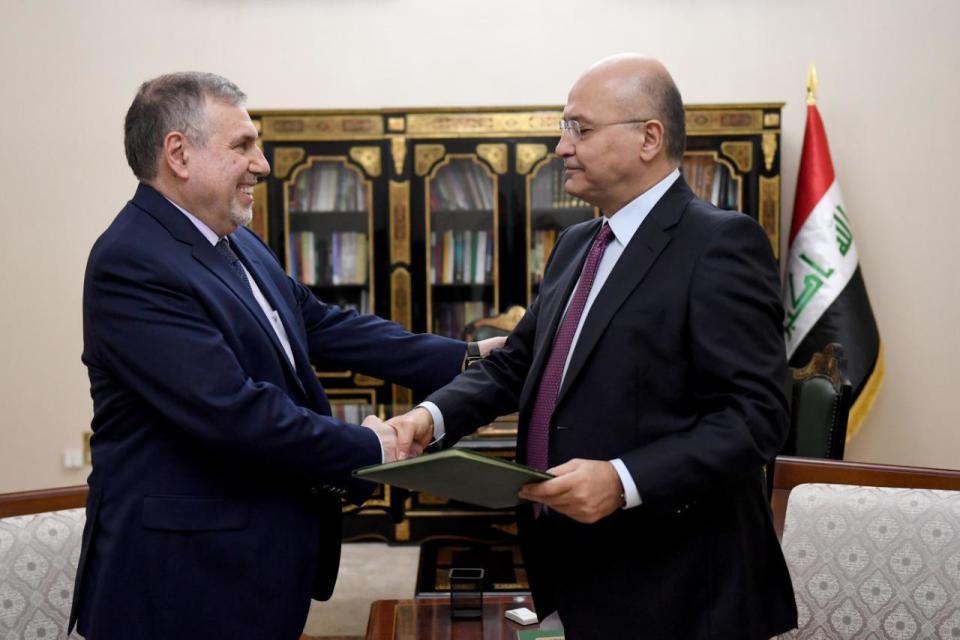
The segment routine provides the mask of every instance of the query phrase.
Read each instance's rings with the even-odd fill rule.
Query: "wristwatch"
[[[463,367],[464,370],[473,364],[483,359],[480,350],[478,342],[467,342],[467,348],[464,360]]]

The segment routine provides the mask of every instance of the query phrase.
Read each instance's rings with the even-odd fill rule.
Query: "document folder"
[[[554,476],[542,471],[513,462],[485,456],[456,448],[435,453],[431,453],[401,461],[361,468],[353,472],[356,477],[372,481],[427,493],[489,508],[505,508],[524,502],[516,494],[524,484],[546,480]]]

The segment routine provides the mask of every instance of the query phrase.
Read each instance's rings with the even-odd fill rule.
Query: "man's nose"
[[[566,135],[562,132],[555,149],[555,152],[562,157],[567,157],[573,155],[576,146],[571,142],[572,135]]]
[[[250,171],[256,175],[261,176],[267,176],[270,172],[270,165],[262,151],[259,147],[254,147],[254,156],[251,161],[250,166]]]

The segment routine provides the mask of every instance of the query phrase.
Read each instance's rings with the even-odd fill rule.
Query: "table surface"
[[[482,618],[473,620],[450,620],[450,597],[424,598],[405,600],[380,600],[372,603],[366,638],[370,640],[515,640],[517,630],[537,629],[537,625],[522,626],[504,618],[505,610],[521,607],[533,608],[530,596],[484,596]]]

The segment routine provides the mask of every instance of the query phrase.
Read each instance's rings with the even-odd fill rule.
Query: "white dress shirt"
[[[608,245],[598,266],[597,272],[582,313],[564,366],[563,377],[565,375],[582,329],[592,305],[627,245],[641,224],[653,208],[681,174],[676,169],[651,188],[630,202],[613,215],[604,216],[604,224],[609,224],[614,237]],[[623,508],[630,508],[640,505],[642,501],[635,483],[622,460],[618,458],[610,461],[619,475],[624,491],[625,504]],[[435,439],[441,439],[445,432],[442,414],[435,404],[427,401],[417,405],[428,410],[433,418]],[[568,307],[575,291],[574,287],[566,306]]]

